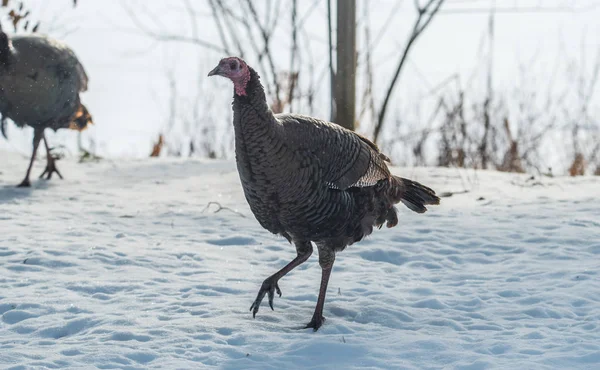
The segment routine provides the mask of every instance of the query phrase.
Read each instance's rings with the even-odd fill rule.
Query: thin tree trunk
[[[354,130],[355,116],[355,86],[356,64],[356,0],[337,0],[337,72],[335,80],[336,92],[336,123],[350,130]]]

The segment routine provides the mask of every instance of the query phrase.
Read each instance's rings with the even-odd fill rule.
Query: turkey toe
[[[49,180],[51,179],[53,173],[55,173],[60,177],[58,178],[63,179],[63,177],[56,167],[53,159],[52,161],[48,161],[48,163],[44,171],[39,177],[39,178],[43,178],[45,174],[46,176],[47,174],[46,179]]]
[[[29,179],[25,179],[18,185],[17,186],[18,188],[27,187],[31,187],[31,183],[30,183]]]
[[[279,281],[268,278],[263,283],[258,293],[257,297],[251,306],[249,310],[253,312],[253,317],[255,317],[259,309],[261,303],[265,295],[268,294],[268,300],[270,308],[274,311],[273,303],[274,295],[276,291],[280,298],[282,294],[277,282]]]
[[[312,320],[305,326],[305,329],[310,328],[311,328],[316,332],[323,324],[325,320],[326,319],[322,316],[313,316]]]

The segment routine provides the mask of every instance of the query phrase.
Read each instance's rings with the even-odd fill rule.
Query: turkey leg
[[[29,166],[27,170],[26,175],[24,179],[17,187],[29,187],[31,186],[29,178],[30,174],[36,155],[39,144],[43,136],[44,128],[34,128],[33,149],[32,155],[30,161]]]
[[[306,326],[305,328],[313,328],[314,332],[320,328],[325,320],[323,316],[323,311],[327,289],[328,283],[332,270],[333,264],[335,260],[335,254],[334,250],[327,247],[328,246],[318,246],[319,254],[319,263],[322,269],[322,275],[318,299],[312,319]]]
[[[274,294],[276,291],[280,298],[282,294],[277,282],[289,272],[307,260],[313,252],[313,247],[309,241],[298,242],[294,241],[298,255],[293,260],[280,270],[266,279],[264,281],[258,293],[257,297],[249,309],[253,312],[253,317],[255,318],[262,300],[267,293],[268,295],[269,304],[272,310],[274,310],[273,305]]]
[[[47,164],[46,168],[42,174],[38,177],[41,178],[47,174],[46,180],[47,178],[47,180],[51,179],[52,175],[54,172],[58,175],[60,179],[63,179],[63,177],[60,173],[56,167],[55,163],[56,159],[54,156],[52,156],[50,148],[47,140],[44,133],[43,135],[42,133],[42,138],[43,138],[46,150],[47,156]]]

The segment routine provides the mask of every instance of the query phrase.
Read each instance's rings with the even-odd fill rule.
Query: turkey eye
[[[231,62],[230,65],[230,69],[235,70],[236,68],[236,64],[235,62]]]

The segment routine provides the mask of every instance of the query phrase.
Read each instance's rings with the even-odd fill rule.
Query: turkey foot
[[[60,177],[58,178],[63,179],[63,177],[60,173],[56,167],[55,163],[56,159],[54,157],[50,156],[49,156],[47,161],[47,165],[44,171],[39,177],[40,178],[45,177],[43,176],[47,174],[46,180],[50,180],[51,178],[53,173],[55,173]]]
[[[311,328],[316,332],[323,324],[325,320],[325,319],[322,315],[316,316],[316,314],[314,314],[312,320],[305,326],[305,330],[307,328]]]
[[[251,306],[249,310],[253,312],[253,319],[259,310],[259,307],[266,293],[268,293],[269,306],[274,310],[273,305],[274,294],[276,291],[280,298],[282,294],[278,285],[278,281],[272,277],[268,277],[263,283],[258,293],[257,297]]]
[[[16,186],[19,188],[27,187],[31,187],[31,184],[28,178],[24,179],[19,185]]]

